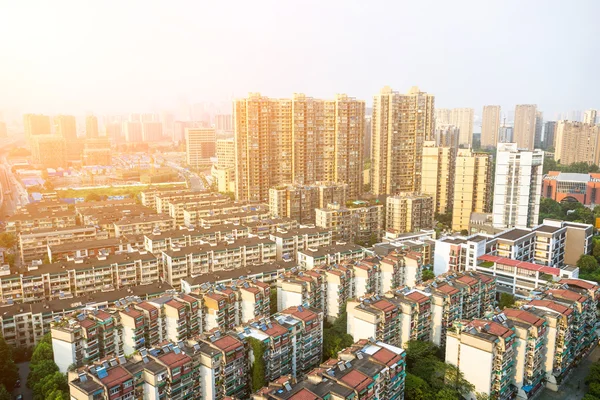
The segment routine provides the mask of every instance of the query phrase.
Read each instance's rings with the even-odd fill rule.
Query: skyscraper
[[[270,187],[290,183],[310,184],[319,181],[329,181],[348,184],[349,197],[357,197],[362,191],[362,139],[364,131],[365,102],[345,95],[336,95],[334,100],[315,99],[301,94],[295,94],[292,99],[272,99],[252,92],[247,98],[235,100],[234,105],[234,114],[236,149],[236,199],[241,200],[268,200]]]
[[[443,214],[451,211],[452,207],[454,183],[455,165],[457,147],[453,147],[441,145],[437,146],[434,141],[424,141],[422,161],[422,177],[421,192],[432,197],[433,201],[433,208],[435,213]]]
[[[492,155],[485,153],[476,153],[469,149],[459,149],[456,156],[454,178],[453,203],[452,212],[452,229],[455,231],[468,230],[471,213],[476,212],[484,213],[490,211],[491,203],[491,175]]]
[[[540,148],[542,147],[542,143],[543,121],[543,114],[540,110],[536,112],[535,133],[534,144],[534,148]]]
[[[72,140],[77,138],[76,120],[74,116],[70,115],[59,115],[54,117],[55,133],[63,137],[66,141]]]
[[[473,134],[473,130],[474,110],[471,108],[455,108],[451,110],[451,124],[456,126],[459,130],[459,145],[467,147],[472,145]]]
[[[496,147],[498,141],[498,137],[500,129],[500,117],[501,107],[496,105],[488,105],[483,108],[482,124],[481,137],[481,147]]]
[[[440,125],[436,125],[434,137],[436,146],[447,147],[451,147],[457,149],[459,146],[459,132],[458,128],[453,125]]]
[[[584,116],[583,122],[586,124],[596,124],[597,114],[597,110],[591,109],[585,111]]]
[[[395,92],[389,87],[385,87],[374,98],[374,103],[372,119],[372,154],[371,179],[372,191],[374,195],[393,194],[404,192],[417,192],[421,190],[421,181],[423,142],[432,138],[434,125],[434,96],[421,91],[416,87],[411,88],[407,94],[402,94]]]
[[[50,117],[46,115],[36,114],[24,114],[24,130],[26,139],[29,140],[32,136],[37,135],[47,135],[51,134]]]
[[[556,129],[555,146],[554,159],[562,164],[567,165],[579,162],[583,162],[589,164],[599,164],[600,160],[600,126],[597,125],[563,120],[564,121],[558,121]]]
[[[435,117],[435,128],[442,126],[452,125],[452,111],[451,109],[441,108],[436,108],[434,113]]]
[[[65,167],[66,165],[65,154],[65,140],[62,136],[55,134],[35,134],[30,136],[31,152],[33,161],[35,164],[39,164],[46,168],[52,168]]]
[[[126,142],[131,143],[136,143],[142,141],[142,126],[141,122],[130,121],[123,123],[123,129],[125,137]]]
[[[233,119],[231,114],[216,114],[215,117],[215,127],[216,131],[221,132],[229,132],[233,131]]]
[[[162,139],[163,133],[163,126],[161,122],[155,121],[148,121],[146,122],[142,122],[142,140],[145,142],[149,142],[158,141]]]
[[[98,138],[99,135],[98,122],[97,116],[90,115],[86,117],[86,137],[90,139],[97,138]]]
[[[516,227],[521,228],[535,226],[538,222],[541,190],[543,174],[542,175],[544,153],[540,150],[531,151],[520,149],[516,143],[503,143],[498,145],[496,156],[496,166],[493,205],[493,224],[495,228],[502,229]]]
[[[209,166],[211,162],[210,158],[216,156],[216,141],[215,130],[212,128],[186,128],[186,160],[188,165],[197,168]]]
[[[555,147],[555,141],[556,125],[557,125],[556,121],[547,121],[544,126],[544,133],[543,148],[547,150],[551,148],[554,149]]]
[[[516,143],[519,149],[534,150],[536,129],[537,105],[517,105],[515,109],[514,125],[513,138],[513,142]]]

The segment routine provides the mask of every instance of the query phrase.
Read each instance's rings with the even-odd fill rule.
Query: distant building
[[[449,147],[455,149],[459,147],[459,130],[456,126],[452,125],[442,125],[436,124],[434,138],[436,146],[443,147]]]
[[[112,165],[112,157],[110,143],[108,137],[98,137],[94,138],[89,138],[85,139],[83,151],[83,159],[84,165]]]
[[[547,121],[544,125],[544,133],[543,148],[547,150],[553,148],[551,149],[555,149],[555,137],[557,121]]]
[[[215,130],[211,128],[186,128],[186,161],[188,165],[196,168],[210,166],[211,161],[210,158],[215,156],[216,150],[216,141]]]
[[[148,122],[142,122],[142,140],[145,142],[151,142],[160,141],[163,136],[163,123],[156,121],[152,121]]]
[[[219,132],[233,132],[233,116],[230,114],[216,114],[214,118],[215,131]]]
[[[59,115],[54,117],[55,134],[62,136],[66,141],[72,140],[77,138],[77,134],[76,121],[75,117],[71,115]]]
[[[585,111],[584,116],[583,123],[588,124],[596,124],[597,116],[597,110],[591,109]]]
[[[222,139],[220,140],[216,140],[216,151],[217,163],[213,165],[211,173],[216,182],[218,191],[222,193],[228,192],[233,193],[235,192],[235,144],[233,139]]]
[[[534,140],[534,148],[542,148],[543,143],[542,139],[543,125],[543,113],[537,110],[536,115],[535,135]]]
[[[600,126],[591,124],[563,120],[557,122],[555,141],[555,150],[554,159],[562,164],[567,165],[578,162],[583,162],[591,165],[600,163]]]
[[[315,210],[319,208],[325,208],[330,204],[346,204],[348,185],[329,182],[318,182],[312,185],[284,185],[269,189],[269,205],[271,214],[276,217],[296,219],[299,223],[306,224],[315,224]]]
[[[451,110],[451,124],[456,126],[459,130],[459,145],[467,147],[471,146],[473,141],[473,130],[474,110],[471,108],[456,108]]]
[[[495,228],[531,227],[538,223],[540,199],[543,175],[542,174],[544,153],[540,150],[530,151],[520,149],[517,143],[506,143],[498,146],[496,156],[496,164],[493,206],[493,224]]]
[[[48,135],[52,133],[50,123],[50,117],[46,115],[36,114],[26,114],[23,116],[24,120],[24,126],[25,136],[27,140],[36,135]]]
[[[98,121],[97,117],[92,115],[90,115],[86,117],[86,137],[90,139],[93,139],[98,138],[99,134]]]
[[[537,106],[535,105],[517,105],[515,109],[514,126],[514,131],[512,141],[516,144],[519,149],[533,150],[534,149],[536,134]]]
[[[143,141],[142,132],[142,123],[135,121],[132,121],[123,123],[123,127],[126,143],[138,143]]]
[[[41,165],[45,168],[51,168],[66,167],[66,144],[65,140],[62,136],[54,134],[40,134],[31,136],[30,139],[31,150],[33,162]]]
[[[489,106],[484,106],[483,110],[481,138],[481,147],[496,147],[498,141],[498,137],[500,129],[500,119],[501,107],[494,105],[487,105]]]
[[[511,127],[503,125],[500,129],[499,137],[498,139],[498,143],[509,143],[513,142],[513,131],[514,131],[513,127]]]

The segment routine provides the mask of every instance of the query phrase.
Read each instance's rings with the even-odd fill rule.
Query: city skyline
[[[381,3],[367,6],[359,2],[319,4],[320,13],[313,13],[309,4],[301,10],[275,3],[248,4],[244,3],[140,7],[141,3],[88,5],[68,2],[38,3],[38,13],[31,14],[28,6],[17,3],[4,6],[0,33],[12,39],[0,45],[5,61],[0,68],[0,80],[5,96],[0,96],[0,108],[9,113],[84,113],[90,110],[100,114],[130,110],[175,108],[183,98],[191,104],[200,101],[228,102],[256,91],[270,97],[284,97],[295,92],[310,93],[317,98],[329,98],[338,93],[345,93],[371,104],[373,94],[386,84],[403,92],[416,85],[437,97],[437,106],[447,108],[473,108],[478,115],[485,104],[497,104],[509,112],[517,104],[535,104],[549,116],[568,111],[600,108],[595,97],[599,83],[587,78],[593,75],[598,60],[592,52],[584,51],[586,39],[599,29],[592,21],[600,5],[590,1],[554,13],[560,2],[524,3],[514,1],[496,5],[467,2],[436,5],[434,14],[427,5],[406,3]],[[581,53],[581,62],[560,62],[542,65],[543,54],[564,50]],[[359,48],[379,56],[360,59],[352,56]],[[376,41],[377,36],[396,40],[395,51],[386,51],[389,40]],[[440,56],[452,57],[455,62],[439,64]],[[535,51],[531,51],[530,41],[522,41],[525,35],[536,43]],[[198,14],[205,16],[203,24],[196,23]],[[344,40],[337,40],[337,32],[344,32]],[[418,30],[420,40],[412,40]],[[511,30],[504,29],[509,19]],[[553,26],[568,27],[557,31]],[[421,61],[407,63],[407,58]],[[93,15],[84,19],[78,15]]]

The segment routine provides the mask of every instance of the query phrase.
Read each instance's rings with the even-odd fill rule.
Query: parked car
[[[19,378],[15,383],[14,388],[20,388],[21,386],[21,382]]]

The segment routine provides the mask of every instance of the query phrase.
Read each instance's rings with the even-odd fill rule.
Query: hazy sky
[[[436,95],[437,107],[474,107],[479,115],[483,104],[501,104],[506,111],[517,103],[537,103],[550,118],[555,112],[600,107],[600,23],[600,0],[544,1],[522,0],[482,1],[349,1],[306,0],[246,1],[202,0],[188,1],[120,1],[0,0],[0,109],[27,112],[64,113],[145,111],[171,107],[184,95],[191,102],[206,100],[226,100],[256,91],[268,96],[288,96],[297,91],[317,97],[331,97],[339,91],[372,102],[372,96],[385,84],[403,92],[413,85]]]

